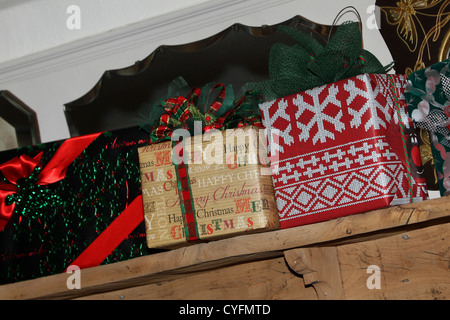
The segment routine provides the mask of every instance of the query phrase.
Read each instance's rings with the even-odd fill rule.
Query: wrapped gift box
[[[192,137],[185,137],[184,142],[173,145],[172,141],[163,142],[140,148],[139,153],[141,172],[143,201],[148,247],[153,248],[174,248],[192,243],[226,237],[243,233],[278,229],[278,218],[273,189],[272,176],[268,165],[265,141],[264,130],[260,131],[256,127],[247,126],[239,129],[216,130]]]
[[[149,253],[145,240],[145,229],[143,218],[139,164],[137,148],[149,144],[149,133],[136,127],[78,137],[6,151],[0,153],[0,283],[14,282],[64,272],[71,264],[84,268],[127,259]]]
[[[403,91],[406,84],[405,76],[399,75],[363,74],[260,104],[264,124],[268,131],[271,166],[281,228],[307,224],[405,202],[422,200],[427,197],[424,183],[416,183],[415,179],[408,173],[406,157],[399,129],[406,125],[398,118],[407,119]]]
[[[445,195],[450,193],[450,58],[414,72],[409,76],[405,92],[405,97],[409,115],[420,128],[430,133],[430,143],[439,186],[440,194]]]

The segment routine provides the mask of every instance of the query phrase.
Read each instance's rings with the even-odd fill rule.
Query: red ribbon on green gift
[[[114,250],[143,220],[143,210],[142,197],[138,196],[124,210],[71,264],[83,268],[91,267],[100,265]],[[7,199],[14,194],[20,191],[20,180],[27,178],[38,168],[42,167],[41,159],[44,153],[42,152],[33,157],[24,154],[14,158],[0,165],[0,170],[8,182],[0,182],[0,231],[2,231],[9,222],[14,214],[15,206],[15,202],[9,203]],[[68,166],[102,133],[97,133],[89,135],[68,139],[64,141],[47,164],[39,174],[36,184],[43,185],[49,185],[65,179]]]
[[[19,191],[19,183],[21,179],[28,178],[37,167],[42,167],[41,159],[44,152],[41,152],[33,157],[24,154],[14,158],[0,165],[0,170],[8,182],[0,182],[0,232],[8,224],[15,210],[15,202],[7,204],[11,196]],[[47,185],[55,183],[65,178],[67,168],[91,142],[97,138],[99,134],[93,134],[85,136],[69,139],[63,142],[47,165],[42,170],[38,176],[37,185]]]

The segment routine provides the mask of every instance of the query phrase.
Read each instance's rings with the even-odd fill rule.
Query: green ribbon
[[[386,73],[392,68],[393,63],[383,66],[374,55],[362,48],[362,38],[358,23],[354,22],[345,22],[338,27],[335,34],[325,46],[321,44],[310,35],[285,25],[279,26],[277,30],[285,33],[297,41],[293,46],[277,43],[272,46],[269,57],[269,68],[270,80],[257,83],[249,83],[246,87],[260,91],[264,96],[264,100],[272,100],[300,92],[329,83],[366,73]]]

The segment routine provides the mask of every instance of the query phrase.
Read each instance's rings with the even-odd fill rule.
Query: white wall
[[[145,57],[160,45],[180,44],[202,39],[221,31],[234,23],[241,23],[254,26],[275,24],[299,15],[320,24],[331,24],[339,11],[347,5],[354,5],[361,14],[364,28],[363,33],[365,48],[375,54],[383,64],[388,64],[392,58],[378,30],[366,27],[374,20],[367,11],[376,0],[126,0],[0,0],[0,90],[9,90],[37,112],[41,134],[43,142],[70,137],[63,111],[63,105],[82,96],[95,85],[104,71],[126,67]],[[69,30],[66,22],[72,15],[65,10],[73,3],[80,8],[80,29]],[[355,15],[346,15],[340,22],[350,19],[356,21]]]
[[[138,22],[154,18],[177,10],[181,10],[209,1],[204,0],[107,0],[9,0],[0,2],[0,39],[3,47],[0,53],[0,63],[63,45],[75,41],[100,34]],[[71,21],[70,16],[75,12],[66,10],[72,5],[80,7],[80,29],[68,29],[67,20]]]

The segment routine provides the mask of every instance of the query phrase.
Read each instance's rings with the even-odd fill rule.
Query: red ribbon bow
[[[41,152],[33,157],[26,155],[22,155],[14,158],[0,165],[0,170],[9,183],[0,182],[0,231],[3,231],[4,227],[8,224],[15,210],[15,203],[7,204],[8,197],[15,194],[19,191],[18,183],[20,179],[28,178],[38,166],[42,166],[41,159],[44,152]],[[81,137],[69,139],[63,142],[47,165],[42,170],[39,174],[36,185],[47,185],[55,183],[65,178],[67,168],[91,142],[97,138],[102,133],[98,133]]]
[[[9,204],[6,201],[8,197],[18,192],[19,190],[18,183],[20,179],[29,177],[35,169],[40,163],[43,152],[41,152],[33,158],[26,155],[23,155],[16,157],[0,166],[0,170],[4,176],[10,183],[0,182],[0,231],[2,231],[11,218],[15,208],[15,203]],[[38,178],[37,184],[44,184],[42,171]]]

